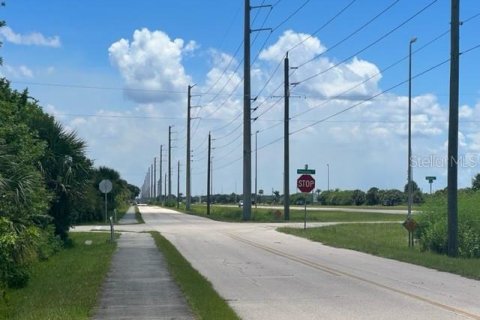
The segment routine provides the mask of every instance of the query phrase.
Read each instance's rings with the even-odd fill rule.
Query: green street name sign
[[[307,164],[306,166],[305,164],[305,168],[301,169],[297,169],[297,174],[306,174],[311,175],[316,173],[315,169],[309,169]]]
[[[425,177],[426,179],[427,180],[432,181],[436,180],[436,177],[434,176],[429,176]]]

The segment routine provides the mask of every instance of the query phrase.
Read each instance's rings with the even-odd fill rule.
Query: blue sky
[[[242,181],[241,142],[243,1],[155,1],[151,0],[49,1],[18,0],[8,1],[1,12],[8,25],[0,33],[3,44],[0,54],[5,60],[0,73],[11,81],[14,88],[28,88],[44,108],[71,130],[75,130],[87,142],[89,155],[97,165],[107,165],[117,170],[131,183],[141,186],[148,168],[159,151],[159,144],[167,145],[168,125],[173,125],[174,136],[173,163],[182,162],[181,190],[184,186],[186,93],[188,84],[195,84],[193,104],[202,107],[194,109],[192,179],[194,194],[204,193],[206,182],[206,136],[212,130],[213,146],[214,192],[241,192]],[[401,59],[407,56],[410,38],[415,37],[413,61],[413,74],[419,73],[449,58],[449,33],[429,44],[429,42],[449,29],[450,1],[446,0],[341,0],[335,1],[303,0],[252,1],[252,5],[273,4],[273,8],[253,9],[252,28],[273,28],[273,32],[265,31],[252,34],[252,94],[259,97],[252,107],[259,107],[251,116],[260,118],[252,124],[252,133],[258,130],[258,185],[268,193],[273,189],[282,191],[282,141],[271,143],[282,137],[283,103],[277,98],[282,92],[283,71],[279,68],[286,50],[290,50],[290,65],[302,67],[291,73],[291,82],[302,82],[291,89],[291,132],[301,130],[291,136],[291,190],[295,190],[296,169],[307,163],[317,170],[317,188],[326,189],[326,163],[330,165],[330,187],[343,189],[402,188],[406,181],[407,105],[407,85],[403,84],[368,102],[360,102],[408,79],[408,61]],[[413,130],[414,178],[425,191],[429,189],[424,176],[438,176],[433,189],[446,186],[446,143],[447,139],[449,64],[447,63],[413,80]],[[461,60],[460,117],[460,154],[464,162],[459,171],[460,186],[469,186],[473,175],[480,172],[480,134],[477,128],[480,114],[479,49],[463,54]],[[464,0],[461,5],[461,52],[479,44],[480,1]],[[356,104],[359,106],[325,121],[320,120]],[[320,30],[321,26],[345,8],[344,12]],[[176,167],[172,186],[176,189]]]

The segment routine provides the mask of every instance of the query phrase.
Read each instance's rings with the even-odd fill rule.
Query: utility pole
[[[163,203],[165,207],[167,200],[167,175],[165,172],[164,187],[165,191],[163,192],[165,193],[164,196],[164,201]]]
[[[162,153],[163,145],[160,145],[160,150],[159,167],[159,200],[161,203],[162,199],[162,195],[163,197],[162,190],[162,167],[163,157]]]
[[[211,183],[210,179],[211,175],[210,176],[211,164],[211,135],[209,131],[208,140],[208,146],[207,165],[207,215],[210,215],[210,183]]]
[[[193,86],[188,85],[188,89],[187,110],[187,129],[186,162],[186,211],[190,210],[191,196],[191,174],[190,170],[191,166],[191,147],[190,143],[191,136],[190,138],[191,131],[190,133],[191,113],[191,90]]]
[[[171,126],[169,126],[168,133],[168,198],[170,198],[171,193],[172,195],[171,188],[171,148]]]
[[[154,200],[156,200],[157,192],[157,181],[156,176],[157,178],[156,163],[156,157],[154,157],[154,161],[153,164],[154,172],[153,187],[153,196]]]
[[[147,176],[147,190],[146,195],[149,200],[150,197],[150,191],[151,193],[150,189],[151,185],[150,170],[150,166],[148,167]]]
[[[457,201],[458,179],[458,144],[459,94],[459,28],[460,24],[459,15],[460,0],[451,0],[451,48],[450,71],[450,87],[449,126],[448,149],[448,227],[448,255],[452,257],[457,256],[458,252],[458,205]]]
[[[177,209],[179,208],[180,196],[180,160],[178,160],[177,175]]]
[[[252,151],[251,144],[251,79],[250,38],[251,32],[267,30],[273,30],[270,28],[265,28],[252,30],[250,27],[250,13],[251,9],[268,7],[272,8],[272,5],[262,5],[251,7],[250,4],[250,0],[245,0],[244,7],[244,98],[244,104],[243,145],[243,220],[251,220],[252,194],[251,190],[252,188],[251,155]]]
[[[289,211],[290,202],[289,195],[290,197],[289,184],[289,100],[290,96],[289,69],[289,64],[288,51],[284,61],[284,124],[284,218],[287,222],[290,218],[290,209]]]
[[[251,86],[250,82],[251,78],[250,69],[250,35],[251,31],[250,26],[250,0],[245,0],[244,17],[244,98],[244,110],[243,137],[244,141],[243,146],[243,220],[250,220],[251,216]]]
[[[153,164],[151,164],[150,177],[150,198],[153,198],[154,196],[153,191],[154,193],[154,188],[153,171]]]

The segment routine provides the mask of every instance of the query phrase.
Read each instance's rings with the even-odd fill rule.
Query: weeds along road
[[[157,207],[141,206],[140,210],[146,222],[145,228],[157,230],[170,240],[198,271],[211,281],[215,288],[228,302],[243,319],[399,319],[480,319],[480,281],[471,280],[455,275],[348,250],[332,248],[308,240],[277,232],[274,224],[240,223],[222,223]]]

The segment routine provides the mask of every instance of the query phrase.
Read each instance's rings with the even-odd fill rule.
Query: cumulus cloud
[[[57,48],[61,46],[61,42],[59,36],[47,37],[42,34],[38,32],[34,32],[27,34],[22,34],[14,32],[10,27],[6,26],[7,27],[0,28],[0,36],[6,41],[15,44],[22,45],[26,45],[45,46],[50,47]]]
[[[173,92],[185,91],[187,86],[190,81],[190,77],[186,73],[182,61],[182,57],[186,54],[192,52],[198,46],[192,41],[186,44],[183,39],[172,39],[165,33],[161,31],[151,31],[145,28],[134,32],[132,41],[122,39],[112,44],[109,49],[109,54],[112,64],[117,67],[125,82],[125,92],[128,97],[137,102],[146,103],[178,99],[179,95]]]
[[[291,82],[300,82],[297,89],[308,95],[328,98],[340,95],[345,99],[356,99],[371,95],[378,92],[378,83],[381,78],[380,72],[376,65],[370,62],[361,59],[357,57],[346,63],[337,66],[335,62],[327,57],[321,55],[326,49],[319,39],[310,35],[302,33],[297,33],[291,30],[287,30],[279,39],[276,43],[262,51],[259,57],[264,61],[279,62],[283,59],[287,50],[291,50],[289,54],[290,66],[299,68],[292,72]],[[311,79],[303,81],[311,77]]]
[[[24,65],[17,66],[5,65],[4,68],[4,75],[2,72],[2,76],[4,76],[8,78],[17,79],[30,79],[34,78],[34,73],[31,69]]]

